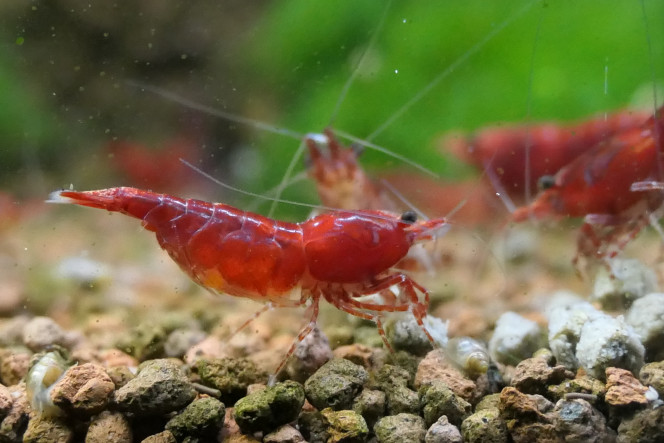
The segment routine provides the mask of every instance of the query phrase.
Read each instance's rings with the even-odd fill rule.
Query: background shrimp
[[[485,179],[496,180],[500,189],[505,191],[513,201],[519,204],[526,202],[526,196],[536,193],[539,178],[545,175],[552,175],[586,151],[617,134],[641,126],[651,114],[641,110],[620,110],[572,123],[557,123],[553,122],[496,126],[484,128],[470,135],[455,133],[444,136],[440,143],[443,152],[449,152],[486,172]]]
[[[622,131],[594,147],[563,168],[554,176],[543,176],[540,183],[545,190],[529,205],[518,209],[513,215],[513,220],[519,222],[530,220],[559,219],[565,217],[584,217],[584,223],[579,232],[575,265],[581,258],[605,260],[615,257],[638,232],[651,221],[651,217],[659,219],[664,198],[659,188],[638,190],[639,183],[659,182],[664,166],[662,155],[664,153],[662,139],[664,124],[663,108],[659,108],[654,115],[639,127]]]

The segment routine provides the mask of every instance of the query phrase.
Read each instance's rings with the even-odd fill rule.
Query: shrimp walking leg
[[[400,312],[411,311],[420,327],[434,347],[436,343],[424,324],[424,320],[429,303],[429,295],[427,290],[404,274],[397,273],[390,275],[351,294],[347,294],[334,300],[328,300],[340,309],[357,316],[349,308],[366,312]],[[399,296],[390,303],[374,303],[357,300],[357,298],[375,294],[379,294],[383,300],[393,297],[390,290],[394,285],[399,289]],[[418,298],[417,290],[425,296],[423,301]],[[387,342],[382,334],[380,338]],[[380,333],[383,328],[379,328]]]
[[[311,303],[310,308],[312,312],[311,316],[308,322],[300,331],[298,335],[291,345],[289,349],[284,357],[275,371],[276,376],[284,367],[287,361],[294,352],[298,344],[303,341],[306,336],[316,327],[319,310],[319,304],[320,294],[314,294],[311,298]]]

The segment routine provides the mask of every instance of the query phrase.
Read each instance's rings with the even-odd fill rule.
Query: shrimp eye
[[[538,180],[538,186],[539,190],[546,190],[553,187],[555,184],[555,177],[552,175],[543,175],[545,176],[541,176]]]
[[[417,220],[417,215],[415,212],[411,211],[405,211],[401,216],[401,221],[406,223],[411,224],[415,223]]]

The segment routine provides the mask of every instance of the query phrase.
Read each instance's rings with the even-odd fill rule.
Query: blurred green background
[[[391,2],[382,28],[376,29],[388,3],[374,0],[259,2],[205,0],[193,1],[156,0],[115,2],[67,0],[33,1],[4,0],[0,12],[0,186],[22,197],[44,197],[51,189],[74,184],[79,190],[130,184],[151,188],[152,182],[132,183],[108,146],[110,142],[129,141],[157,154],[175,140],[188,139],[186,158],[224,182],[236,184],[249,191],[261,193],[278,185],[299,142],[294,139],[263,132],[206,114],[131,86],[128,81],[138,82],[183,96],[194,102],[303,133],[321,131],[334,119],[334,127],[361,137],[369,136],[422,91],[426,93],[371,141],[406,156],[445,177],[457,178],[469,170],[437,150],[435,139],[449,129],[472,130],[491,123],[548,120],[571,120],[631,105],[652,107],[653,87],[664,80],[664,4],[661,0],[531,1],[519,0],[479,1]],[[174,176],[175,185],[209,199],[243,205],[251,203],[247,199],[213,185]],[[362,162],[371,173],[404,166],[398,160],[367,150]],[[296,186],[285,197],[316,203],[310,186]],[[357,75],[335,116],[333,112],[344,85],[357,67]]]

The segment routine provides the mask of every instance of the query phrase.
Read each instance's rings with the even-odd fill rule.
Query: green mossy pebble
[[[386,404],[386,397],[385,393],[379,390],[364,389],[355,399],[352,410],[361,415],[364,419],[369,427],[373,427],[377,420],[384,416]]]
[[[26,443],[67,443],[73,441],[73,432],[60,418],[52,418],[42,417],[38,415],[33,415],[28,422],[27,428],[23,436],[22,441]]]
[[[557,385],[550,385],[547,389],[550,396],[558,400],[564,398],[566,393],[581,393],[595,395],[599,399],[603,399],[606,392],[606,387],[604,383],[598,379],[588,375],[584,375],[573,379],[564,381]]]
[[[362,416],[353,411],[347,410],[335,411],[330,408],[325,408],[321,413],[328,425],[328,438],[327,443],[361,443],[365,441],[369,433],[369,429],[366,422]]]
[[[424,442],[426,431],[424,420],[418,415],[403,413],[395,415],[387,416],[379,420],[374,427],[374,432],[378,442],[385,443]]]
[[[304,387],[308,401],[313,405],[320,410],[324,409],[328,407],[337,410],[343,410],[352,408],[353,399],[362,388],[369,378],[367,371],[362,367],[344,359],[333,359],[324,365],[307,380]]]
[[[420,408],[419,396],[416,392],[408,388],[408,384],[412,376],[405,369],[386,364],[374,375],[372,386],[386,393],[386,410],[389,415],[396,415],[401,413],[414,414],[419,414]]]
[[[217,389],[221,392],[221,400],[227,404],[231,404],[246,395],[248,386],[256,383],[266,383],[268,376],[266,372],[261,370],[250,360],[238,358],[218,358],[208,359],[204,358],[197,361],[192,369],[197,373],[200,378],[202,384]]]
[[[167,334],[165,329],[159,325],[150,323],[143,323],[131,329],[127,335],[119,339],[116,347],[131,355],[140,361],[144,361],[150,359],[164,357],[164,345],[167,339]]]
[[[304,403],[305,396],[303,386],[293,381],[286,381],[256,392],[241,399],[235,404],[234,411],[235,420],[242,431],[251,433],[259,431],[266,432],[273,430],[279,426],[291,422],[297,418]]]
[[[411,315],[401,316],[397,321],[388,321],[384,328],[389,342],[395,351],[404,350],[412,354],[423,356],[434,348],[416,319]]]
[[[468,417],[462,422],[461,431],[464,443],[505,443],[509,441],[509,435],[505,421],[500,416],[500,411],[496,408],[489,408],[476,412]]]
[[[422,358],[413,355],[405,351],[398,351],[386,354],[385,363],[386,364],[399,367],[405,370],[409,375],[408,384],[409,388],[413,386],[415,375]]]
[[[169,359],[157,359],[146,362],[139,366],[138,376],[128,382],[114,393],[114,399],[119,409],[137,416],[150,416],[164,414],[181,409],[193,401],[197,394],[195,388],[189,381],[180,368],[175,362]]]
[[[466,417],[470,415],[471,411],[471,404],[455,394],[442,380],[435,380],[429,385],[424,386],[419,390],[420,399],[423,415],[427,428],[434,424],[444,414],[452,425],[459,426]]]
[[[200,441],[207,441],[207,439],[214,439],[221,429],[224,422],[225,407],[223,403],[214,398],[202,398],[191,403],[180,413],[167,422],[165,429],[171,431],[178,441],[180,441],[187,437],[200,439]]]
[[[494,393],[496,394],[491,394],[484,397],[479,401],[475,407],[475,412],[478,412],[482,410],[494,408],[498,409],[500,402],[500,393]]]

